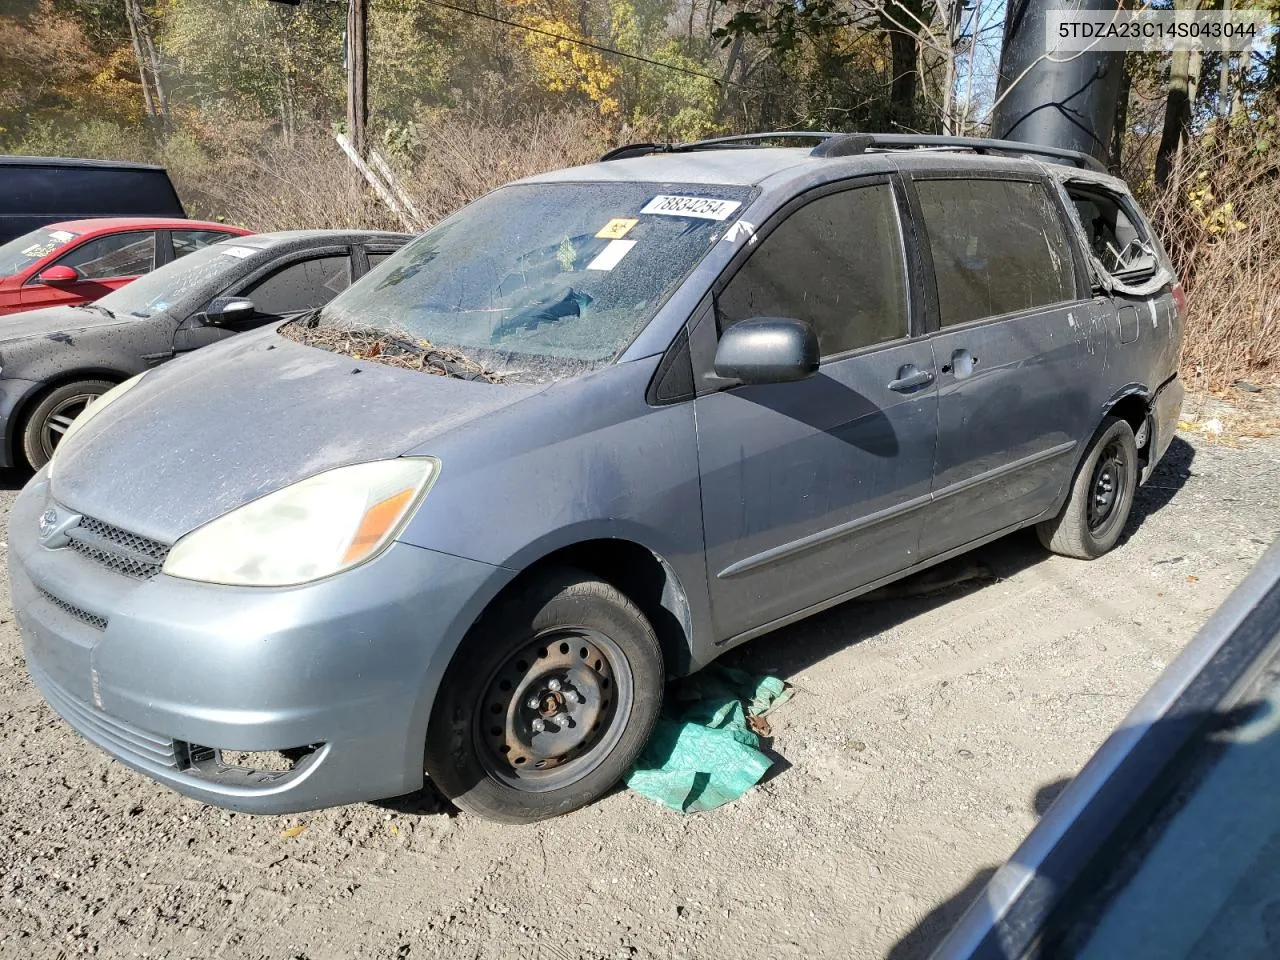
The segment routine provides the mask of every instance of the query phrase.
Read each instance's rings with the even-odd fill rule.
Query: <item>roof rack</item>
[[[600,160],[607,161],[656,153],[692,152],[710,149],[743,148],[764,141],[786,139],[816,139],[820,141],[810,152],[816,157],[836,157],[860,155],[874,149],[885,150],[917,149],[964,150],[983,155],[1035,156],[1104,173],[1108,172],[1105,166],[1093,156],[1079,151],[1008,140],[931,135],[868,133],[844,133],[809,131],[776,131],[732,136],[682,143],[639,143],[625,145],[605,154]]]
[[[1108,169],[1093,156],[1079,151],[1016,141],[982,138],[911,134],[853,133],[839,135],[826,140],[810,152],[817,156],[838,156],[864,152],[869,149],[910,149],[914,148],[967,150],[979,154],[1031,155],[1071,164],[1075,166],[1106,173]],[[848,149],[840,149],[848,141]]]
[[[843,135],[824,131],[775,131],[727,136],[681,143],[660,143],[642,142],[623,145],[608,152],[600,158],[601,162],[659,153],[676,153],[718,149],[738,149],[747,148],[765,141],[792,139],[825,141]]]

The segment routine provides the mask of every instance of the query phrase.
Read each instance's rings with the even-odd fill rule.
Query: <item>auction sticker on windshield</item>
[[[651,214],[698,218],[719,221],[725,220],[741,205],[740,201],[701,197],[673,195],[659,195],[652,198],[640,212],[644,214]]]
[[[600,254],[595,257],[586,267],[587,270],[610,271],[616,267],[631,249],[636,245],[637,241],[620,239],[611,241]]]
[[[594,236],[599,239],[617,240],[623,238],[639,221],[633,218],[613,218]]]

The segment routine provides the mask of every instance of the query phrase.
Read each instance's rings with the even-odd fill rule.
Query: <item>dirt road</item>
[[[729,662],[790,679],[799,693],[773,715],[777,773],[739,802],[709,814],[686,818],[622,791],[575,815],[522,830],[450,814],[432,795],[289,818],[255,818],[207,808],[162,789],[82,742],[45,706],[28,681],[6,594],[0,602],[0,912],[0,957],[310,958],[822,957],[924,957],[991,869],[1009,854],[1043,809],[1280,531],[1280,440],[1257,440],[1240,449],[1179,439],[1138,501],[1127,544],[1093,564],[1047,557],[1029,534],[1008,538],[971,557],[995,576],[933,596],[850,604],[736,650]]]

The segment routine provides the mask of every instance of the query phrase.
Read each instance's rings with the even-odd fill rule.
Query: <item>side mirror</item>
[[[47,268],[36,276],[36,281],[47,285],[56,286],[78,282],[81,278],[79,273],[75,268],[64,265],[55,265]]]
[[[718,376],[751,384],[781,383],[805,379],[816,373],[819,367],[820,352],[817,338],[811,326],[804,321],[787,318],[757,317],[740,322],[730,327],[721,335],[714,359],[714,369]]]
[[[252,320],[257,313],[256,307],[252,301],[241,298],[218,298],[211,302],[204,312],[206,324],[214,326],[234,326]]]

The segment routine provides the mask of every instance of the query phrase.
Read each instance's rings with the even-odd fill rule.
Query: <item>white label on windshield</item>
[[[49,236],[53,239],[64,243],[74,238],[76,234],[71,232],[58,230],[60,231],[51,231]]]
[[[672,195],[660,195],[652,198],[640,212],[644,214],[651,214],[697,218],[718,221],[724,221],[741,205],[739,201],[700,197]]]
[[[253,255],[256,251],[252,248],[236,246],[223,246],[219,244],[220,250],[220,254],[243,259]]]
[[[586,270],[611,271],[635,245],[639,241],[618,239],[607,244],[602,252],[587,265]]]

